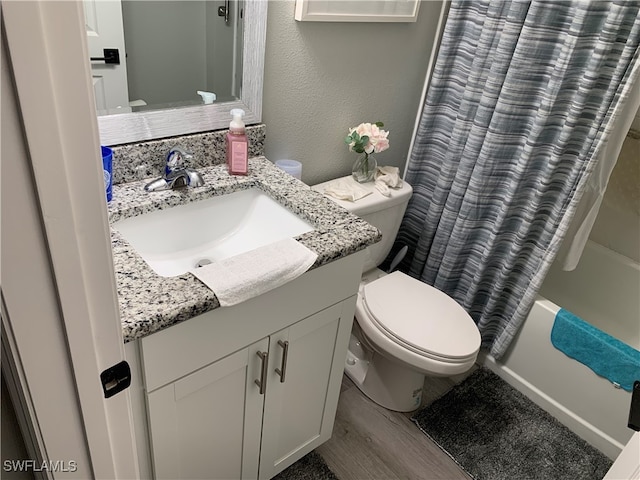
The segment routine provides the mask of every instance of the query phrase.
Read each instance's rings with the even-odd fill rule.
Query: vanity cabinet
[[[341,321],[342,304],[338,304],[297,323],[180,379],[148,394],[148,404],[150,431],[156,477],[165,479],[202,478],[236,479],[243,478],[270,478],[297,459],[329,438],[333,420],[325,410],[334,362],[342,363],[344,359],[335,349]]]
[[[286,285],[234,307],[220,308],[143,338],[138,342],[140,362],[138,368],[144,379],[140,389],[138,417],[145,413],[145,423],[139,417],[137,423],[147,430],[150,463],[155,478],[269,479],[330,438],[335,416],[363,257],[355,254],[311,271]],[[142,464],[144,455],[138,441],[138,449]]]

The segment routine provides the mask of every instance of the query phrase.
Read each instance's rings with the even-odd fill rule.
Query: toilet
[[[420,406],[425,376],[451,376],[467,372],[476,361],[481,341],[480,334],[473,320],[459,304],[443,292],[399,271],[387,274],[376,267],[385,260],[393,244],[412,191],[411,186],[404,181],[401,189],[391,189],[390,197],[383,196],[372,183],[358,184],[372,193],[354,202],[327,197],[378,228],[384,236],[380,242],[368,247],[356,305],[355,320],[350,339],[344,371],[365,395],[387,409],[404,412],[415,410]],[[333,180],[311,187],[322,194]],[[354,181],[348,176],[339,181]]]

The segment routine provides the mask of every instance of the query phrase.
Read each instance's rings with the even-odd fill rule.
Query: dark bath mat
[[[338,480],[334,473],[328,467],[321,456],[313,450],[308,454],[275,476],[272,480]]]
[[[514,388],[509,385],[488,369],[480,368],[465,380],[443,396],[415,414],[412,419],[420,428],[473,477],[478,480],[536,480],[601,480],[612,464],[610,459],[588,444]]]

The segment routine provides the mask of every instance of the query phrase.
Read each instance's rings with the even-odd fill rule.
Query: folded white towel
[[[219,301],[221,306],[231,306],[260,295],[278,287],[292,280],[306,272],[313,264],[317,258],[317,254],[290,237],[268,245],[192,270],[193,274],[212,289]]]
[[[350,201],[354,202],[374,192],[364,188],[351,177],[347,177],[345,178],[341,178],[333,181],[324,188],[324,193],[338,199]]]
[[[383,195],[389,197],[390,193],[389,187],[394,188],[398,188],[402,187],[403,182],[400,176],[398,167],[386,166],[378,166],[376,171],[375,178],[375,188]]]

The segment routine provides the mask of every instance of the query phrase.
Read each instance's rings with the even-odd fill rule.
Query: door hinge
[[[130,386],[131,382],[131,372],[129,364],[125,361],[123,361],[107,369],[100,374],[101,381],[105,398],[109,398]]]

